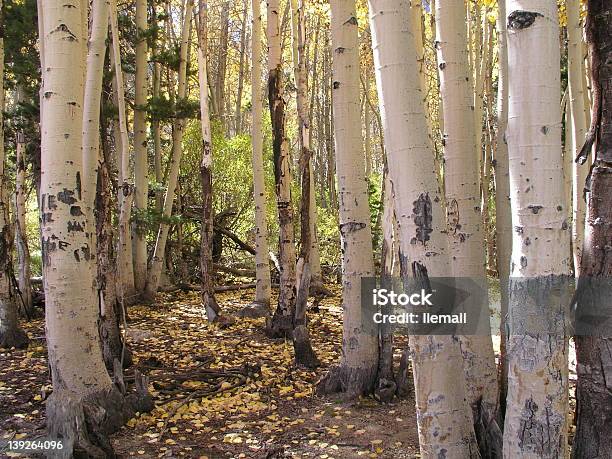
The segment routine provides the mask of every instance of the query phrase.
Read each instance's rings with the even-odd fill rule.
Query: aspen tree
[[[464,5],[453,0],[437,0],[435,13],[437,37],[436,44],[440,73],[440,92],[444,109],[444,127],[443,138],[445,191],[446,195],[450,249],[452,260],[452,272],[455,277],[470,277],[486,282],[484,237],[480,212],[480,189],[478,163],[473,159],[476,148],[474,131],[478,128],[470,116],[472,104],[471,82],[466,43],[467,39],[466,12]],[[482,454],[501,451],[501,432],[496,421],[498,406],[497,373],[491,335],[479,336],[460,336],[467,386],[467,395],[476,421],[476,432]],[[488,319],[488,304],[484,303],[476,306],[486,310]]]
[[[148,203],[148,182],[147,137],[146,111],[145,106],[147,102],[148,90],[148,68],[147,55],[148,51],[147,36],[147,0],[136,0],[135,7],[136,44],[135,49],[136,58],[134,84],[135,90],[134,111],[134,206],[140,217],[147,211]],[[138,226],[138,220],[133,224],[133,240],[134,252],[133,261],[134,281],[136,292],[144,291],[147,275],[147,251],[146,232]]]
[[[279,222],[280,286],[278,305],[268,325],[268,333],[272,336],[291,336],[296,295],[296,255],[293,222],[294,214],[291,193],[291,161],[288,142],[285,131],[285,102],[283,98],[283,76],[281,58],[281,37],[279,19],[279,0],[268,0],[267,5],[268,70],[268,95],[273,137],[273,155],[277,205]]]
[[[301,214],[300,218],[301,224],[301,246],[300,257],[310,264],[311,276],[311,291],[315,292],[322,289],[321,269],[316,228],[317,217],[316,212],[316,194],[314,186],[313,169],[313,154],[311,146],[311,122],[307,91],[307,81],[305,37],[305,11],[306,4],[305,0],[290,0],[291,8],[293,56],[294,68],[294,75],[297,87],[296,101],[298,116],[301,179],[302,191]]]
[[[83,25],[82,1],[45,1],[43,5],[43,36],[44,44],[43,93],[45,100],[42,112],[41,189],[41,228],[45,297],[46,333],[53,390],[46,403],[47,422],[50,438],[61,438],[63,443],[62,456],[83,455],[97,457],[112,454],[109,443],[104,443],[104,434],[115,429],[124,421],[122,396],[113,385],[103,362],[97,328],[98,308],[94,278],[94,266],[88,234],[95,230],[84,211],[82,145],[83,101],[85,68],[81,57],[82,39],[78,32]]]
[[[371,393],[375,388],[379,355],[377,330],[373,328],[372,318],[366,316],[367,312],[361,305],[361,278],[374,276],[374,265],[372,251],[370,219],[360,123],[360,77],[358,25],[354,0],[331,0],[331,18],[333,79],[332,83],[336,171],[338,182],[340,229],[342,249],[342,278],[343,334],[342,357],[339,365],[331,368],[318,384],[318,392],[323,393],[344,392],[349,397],[356,397],[365,393]]]
[[[589,298],[578,296],[578,310],[590,306],[604,313],[603,322],[609,320],[612,268],[609,252],[612,242],[612,120],[609,116],[612,102],[612,70],[610,66],[612,59],[612,36],[610,26],[612,14],[612,4],[604,0],[588,0],[587,5],[586,37],[588,41],[593,98],[592,123],[587,142],[581,152],[581,161],[585,162],[594,143],[594,158],[587,207],[585,240],[578,288],[580,292],[582,282],[587,285],[592,280],[596,289]],[[575,336],[578,380],[576,390],[576,431],[574,439],[572,457],[577,459],[607,457],[612,450],[612,392],[610,384],[612,380],[612,362],[611,357],[612,341],[609,324],[603,331],[595,330],[588,336]],[[595,304],[587,303],[595,300]]]
[[[107,190],[102,186],[98,187],[98,177],[105,172],[100,170],[101,157],[100,152],[100,112],[104,61],[107,47],[106,43],[109,25],[110,5],[109,0],[94,0],[91,6],[91,31],[89,35],[87,56],[82,130],[83,134],[82,148],[83,166],[83,193],[88,221],[96,222],[96,231],[92,231],[91,238],[92,255],[95,255],[96,277],[100,318],[99,327],[105,363],[108,368],[112,368],[114,359],[123,359],[124,363],[131,364],[131,358],[124,346],[115,310],[117,298],[115,269],[111,246],[112,234],[110,230],[109,201],[106,197]],[[99,189],[101,194],[96,195]]]
[[[512,218],[510,206],[510,188],[508,162],[508,148],[506,134],[508,119],[508,80],[507,39],[505,5],[505,0],[498,3],[497,29],[498,63],[497,122],[497,127],[494,163],[495,183],[496,233],[496,243],[497,267],[500,286],[500,352],[499,375],[500,405],[502,415],[504,414],[507,388],[507,371],[506,346],[507,335],[505,327],[509,301],[508,292],[510,269],[510,260],[512,248]]]
[[[182,153],[182,141],[185,125],[185,118],[177,118],[174,123],[172,138],[172,149],[169,167],[168,184],[164,200],[163,212],[155,246],[152,260],[148,273],[148,277],[143,299],[148,302],[153,302],[158,288],[164,263],[166,244],[170,227],[167,219],[171,217],[180,168],[180,164]],[[178,73],[178,85],[177,100],[185,99],[187,92],[187,81],[188,51],[193,5],[193,0],[186,0],[184,15],[184,20],[181,37],[180,54],[180,61]]]
[[[198,75],[199,81],[202,145],[202,156],[200,167],[202,190],[202,220],[200,252],[201,287],[202,303],[208,317],[211,321],[218,315],[220,310],[214,295],[212,247],[213,243],[213,220],[212,179],[212,143],[208,97],[208,82],[207,67],[208,63],[207,42],[207,13],[208,5],[206,0],[199,0],[198,17],[198,47],[197,51],[198,61]]]
[[[30,252],[26,228],[26,197],[27,199],[26,174],[27,167],[26,158],[26,145],[24,135],[24,131],[20,129],[16,134],[16,155],[15,214],[15,243],[17,251],[18,269],[18,283],[20,294],[20,299],[27,315],[31,317],[35,315],[33,303],[31,279],[31,269],[30,265],[31,261]],[[16,93],[16,99],[17,103],[21,102],[23,89],[18,87]]]
[[[29,341],[27,336],[18,324],[17,307],[17,295],[11,283],[13,274],[12,259],[12,233],[10,223],[9,211],[10,205],[8,200],[4,142],[4,115],[5,104],[4,81],[4,41],[3,33],[0,37],[0,168],[0,348],[7,347],[26,347]],[[0,0],[0,25],[4,28],[4,12],[2,3]]]
[[[568,45],[568,76],[569,102],[571,113],[571,133],[573,157],[577,156],[583,144],[587,129],[587,118],[585,112],[585,103],[583,83],[583,75],[585,71],[582,52],[582,26],[580,16],[580,2],[567,0],[566,5]],[[588,173],[588,167],[572,161],[573,166],[572,181],[572,244],[575,274],[579,274],[582,248],[584,240],[586,205],[584,198],[584,190]]]
[[[119,293],[119,297],[126,300],[135,294],[133,263],[132,242],[129,225],[133,198],[133,189],[129,150],[129,144],[123,73],[121,63],[117,14],[117,5],[116,0],[110,0],[110,25],[112,36],[112,53],[115,75],[114,85],[118,108],[118,120],[120,144],[121,149],[118,193],[119,213],[119,233],[117,254]]]
[[[427,134],[427,122],[424,114],[408,0],[369,0],[369,8],[376,77],[391,182],[395,199],[395,208],[398,222],[400,267],[402,276],[415,276],[442,277],[452,275],[449,265],[448,241],[441,195],[438,184],[433,152]],[[460,347],[456,336],[410,336],[410,349],[412,358],[420,449],[423,458],[442,457],[480,458],[473,427],[471,410],[466,398],[465,380]]]
[[[261,82],[262,73],[261,68],[261,35],[262,21],[260,9],[260,0],[251,0],[252,6],[252,35],[251,58],[252,64],[251,83],[252,105],[252,128],[251,132],[252,144],[253,190],[255,209],[256,286],[255,303],[269,308],[271,291],[270,266],[268,260],[269,249],[268,244],[268,234],[266,218],[266,194],[264,178],[263,157],[262,108],[263,100]]]
[[[570,297],[569,279],[570,269],[570,238],[565,198],[562,161],[560,97],[560,63],[558,14],[555,0],[508,0],[506,4],[508,39],[509,99],[507,135],[511,192],[513,237],[508,324],[509,333],[507,345],[508,371],[508,388],[504,435],[504,458],[559,458],[566,456],[568,396],[568,355],[567,316]]]

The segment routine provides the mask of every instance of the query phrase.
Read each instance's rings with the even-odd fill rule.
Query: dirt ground
[[[135,367],[150,375],[150,386],[156,407],[151,413],[135,415],[121,431],[112,436],[113,447],[120,457],[253,458],[307,457],[328,458],[353,458],[360,457],[405,458],[419,457],[414,402],[412,397],[382,405],[370,397],[346,403],[341,397],[318,397],[313,394],[314,384],[340,356],[342,327],[339,293],[324,300],[309,315],[313,345],[322,365],[314,372],[294,366],[292,343],[268,339],[263,333],[263,319],[240,319],[225,329],[208,323],[200,310],[198,293],[173,293],[160,296],[158,305],[152,307],[136,305],[129,309],[128,342],[134,353]],[[51,389],[47,368],[43,320],[36,320],[24,325],[33,341],[29,349],[0,352],[0,457],[29,457],[24,455],[2,452],[2,443],[10,439],[26,440],[43,437],[45,432],[44,401]],[[224,311],[230,314],[237,312],[254,297],[252,290],[220,294],[218,299]],[[252,369],[248,376],[236,376],[246,364]],[[397,359],[404,342],[398,341]],[[214,375],[212,380],[203,379],[202,374]]]

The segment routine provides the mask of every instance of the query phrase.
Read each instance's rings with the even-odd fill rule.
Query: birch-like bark
[[[362,153],[362,131],[360,125],[360,74],[358,25],[354,0],[331,0],[332,57],[333,77],[332,83],[336,172],[337,171],[341,242],[342,246],[343,320],[343,333],[342,356],[339,366],[332,367],[318,384],[318,392],[323,393],[344,392],[349,397],[357,397],[365,393],[371,393],[375,388],[379,354],[378,343],[378,332],[361,303],[361,278],[374,276],[371,230],[364,157]]]
[[[32,297],[32,293],[30,259],[30,252],[26,228],[26,173],[27,167],[25,155],[26,153],[26,146],[23,130],[19,130],[16,135],[16,172],[15,201],[15,243],[17,250],[18,272],[18,285],[20,293],[20,300],[28,317],[33,317],[36,312],[33,306]],[[23,88],[18,87],[16,93],[16,101],[21,102]]]
[[[90,234],[92,253],[96,260],[96,281],[100,315],[99,328],[102,341],[103,355],[107,368],[112,368],[115,359],[121,360],[125,352],[115,308],[117,300],[115,262],[111,245],[112,241],[110,210],[110,198],[108,194],[109,182],[108,171],[101,169],[100,138],[100,106],[102,90],[104,61],[107,47],[106,43],[109,25],[110,5],[109,0],[94,0],[92,4],[91,32],[89,36],[82,131],[83,135],[82,147],[83,167],[83,189],[86,217],[89,221],[96,223],[96,230]],[[131,359],[123,358],[124,363],[130,363]],[[101,183],[97,182],[101,177]]]
[[[165,196],[162,217],[151,263],[143,299],[149,302],[153,301],[158,288],[164,263],[166,244],[170,227],[167,219],[171,217],[180,168],[180,164],[182,153],[182,140],[184,132],[185,118],[177,118],[174,123],[172,142],[172,150],[169,167],[168,184]],[[178,76],[178,85],[177,100],[182,100],[186,98],[187,84],[188,46],[191,33],[191,24],[193,5],[193,0],[186,0],[183,28],[181,36],[180,57]]]
[[[249,5],[249,0],[244,0],[244,5],[241,24],[240,47],[240,51],[238,75],[238,85],[236,99],[236,103],[234,119],[234,131],[237,136],[242,132],[242,101],[243,97],[246,53],[246,49],[248,40],[247,33],[247,25]]]
[[[130,299],[135,294],[132,243],[130,231],[131,206],[134,198],[130,164],[129,144],[124,87],[123,71],[121,65],[118,22],[117,21],[117,5],[116,0],[110,0],[110,25],[112,37],[112,55],[115,74],[114,85],[117,97],[121,154],[118,195],[119,211],[119,235],[117,255],[118,273],[118,291],[121,301]]]
[[[217,68],[215,84],[215,99],[218,112],[216,113],[217,117],[221,122],[223,126],[226,126],[225,114],[226,104],[225,89],[228,51],[229,25],[229,16],[230,0],[223,0],[221,7],[220,30],[220,36],[217,59]]]
[[[221,312],[214,295],[212,245],[213,247],[213,198],[212,167],[213,163],[212,152],[212,141],[210,121],[210,113],[208,99],[208,86],[207,65],[208,61],[207,44],[207,13],[208,5],[206,0],[199,0],[198,21],[198,47],[197,51],[198,61],[198,71],[200,99],[202,146],[202,157],[200,165],[202,192],[202,220],[200,252],[201,286],[202,305],[205,310],[209,320],[214,320]]]
[[[4,142],[4,111],[5,107],[4,78],[4,35],[0,33],[0,348],[22,348],[28,345],[28,337],[18,324],[17,307],[18,298],[11,283],[13,274],[12,258],[13,236],[10,225],[10,218],[9,214],[10,204],[8,200]],[[4,13],[1,0],[0,1],[0,26],[4,27]]]
[[[252,128],[251,132],[252,144],[253,190],[255,209],[256,289],[255,302],[266,307],[270,305],[271,288],[270,269],[268,258],[269,249],[268,242],[268,233],[266,217],[266,194],[264,178],[263,157],[262,111],[263,103],[261,80],[262,75],[261,64],[261,37],[262,21],[260,7],[260,0],[251,0],[252,6],[252,33],[251,58],[252,64],[251,83],[252,105]]]
[[[480,205],[480,189],[478,163],[474,161],[475,141],[475,127],[473,118],[469,116],[472,105],[472,96],[467,46],[466,11],[463,3],[452,0],[437,0],[435,14],[437,35],[436,42],[439,66],[440,92],[444,109],[444,130],[443,134],[444,170],[450,249],[453,276],[475,278],[486,284],[485,251]],[[478,442],[483,456],[501,454],[501,431],[496,421],[498,416],[498,398],[497,373],[491,335],[479,336],[459,336],[463,357],[468,400],[472,408]],[[487,311],[488,319],[488,303],[476,306]]]
[[[153,119],[151,122],[151,127],[153,134],[154,166],[155,182],[160,185],[163,181],[162,161],[161,128],[159,119]],[[153,95],[156,98],[160,96],[161,82],[161,67],[160,63],[156,62],[154,64],[154,72]],[[157,212],[161,213],[163,205],[163,191],[158,189],[155,193],[155,207]]]
[[[268,0],[267,5],[268,70],[268,98],[272,125],[274,169],[279,226],[279,245],[281,274],[278,305],[267,327],[270,336],[291,336],[296,295],[296,255],[293,223],[294,213],[291,194],[291,160],[288,142],[285,131],[285,102],[283,96],[283,77],[281,59],[281,39],[279,17],[279,0]]]
[[[68,1],[45,1],[43,5],[45,64],[43,71],[43,92],[45,101],[42,113],[41,190],[41,234],[44,276],[46,329],[53,392],[46,404],[47,423],[50,439],[62,439],[65,457],[71,457],[74,451],[79,450],[86,455],[102,457],[113,453],[109,448],[102,445],[106,433],[122,424],[122,397],[114,387],[103,362],[97,328],[98,304],[94,279],[94,263],[88,234],[96,230],[84,211],[82,145],[83,100],[85,71],[80,35],[83,18],[81,1]],[[106,414],[102,417],[92,415],[101,411]]]
[[[147,0],[136,0],[135,25],[137,30],[135,51],[136,59],[134,84],[135,88],[134,129],[134,206],[141,219],[147,211],[148,203],[148,177],[147,132],[146,111],[144,107],[147,103],[148,91],[148,66],[147,57],[148,49],[146,32],[148,28],[147,19]],[[133,245],[134,253],[133,258],[134,284],[137,292],[142,292],[145,286],[147,274],[147,252],[146,233],[135,221],[133,227]]]
[[[584,102],[583,74],[585,73],[584,62],[582,51],[582,26],[580,16],[580,3],[573,1],[566,1],[568,48],[568,76],[569,100],[571,115],[572,144],[573,158],[577,157],[583,145],[587,129],[587,121]],[[574,264],[574,270],[577,277],[580,272],[581,256],[584,240],[586,206],[584,194],[589,167],[573,162],[572,187],[572,245]]]
[[[307,90],[307,76],[305,46],[305,12],[306,2],[302,0],[291,0],[292,39],[293,49],[294,75],[297,87],[297,93],[296,100],[298,116],[301,180],[302,186],[302,203],[300,220],[301,224],[301,248],[300,255],[309,265],[311,275],[310,288],[311,292],[316,292],[322,290],[322,283],[318,241],[316,230],[317,219],[313,169],[313,156],[311,134],[311,120],[309,116],[310,111]]]
[[[88,218],[93,218],[94,212],[94,203],[96,194],[99,159],[100,121],[100,106],[101,100],[103,71],[109,22],[110,0],[96,0],[92,2],[91,25],[91,32],[89,38],[86,68],[85,91],[83,114],[83,192]]]
[[[569,286],[570,262],[570,235],[564,188],[561,139],[559,30],[556,0],[508,0],[506,4],[508,37],[509,109],[507,133],[511,192],[513,236],[508,324],[508,389],[504,435],[504,458],[561,458],[566,456],[567,445],[568,381],[568,357],[567,314],[571,292]]]
[[[499,382],[501,415],[504,416],[507,390],[507,365],[506,344],[507,340],[506,325],[509,298],[508,293],[510,270],[510,262],[512,247],[512,218],[510,206],[510,190],[508,156],[508,148],[506,134],[508,119],[508,63],[505,1],[500,1],[498,5],[497,30],[498,64],[497,121],[496,145],[494,161],[495,186],[496,226],[496,247],[497,265],[500,287],[500,343]]]
[[[433,152],[427,134],[427,122],[424,114],[408,0],[370,0],[369,4],[375,67],[380,107],[384,128],[385,146],[389,163],[390,179],[394,194],[400,241],[399,256],[402,276],[415,276],[419,274],[432,277],[452,276],[442,198],[437,181]],[[410,336],[410,348],[412,359],[421,456],[425,458],[449,457],[478,458],[479,454],[472,422],[471,410],[466,398],[465,379],[460,347],[456,336]]]

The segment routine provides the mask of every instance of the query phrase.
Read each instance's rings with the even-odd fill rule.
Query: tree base
[[[293,330],[293,340],[295,356],[295,361],[297,365],[302,366],[308,369],[314,369],[320,366],[320,362],[315,353],[311,345],[308,330],[305,325],[300,325]]]
[[[108,436],[118,430],[133,414],[120,392],[114,386],[110,389],[90,394],[84,397],[72,392],[64,391],[54,391],[47,401],[46,407],[47,425],[50,438],[61,441],[64,447],[60,450],[52,450],[47,457],[58,458],[116,458]]]
[[[293,335],[293,318],[290,316],[279,315],[276,311],[274,315],[266,320],[266,327],[265,331],[266,335],[270,338],[280,338],[291,339]]]
[[[339,365],[333,365],[329,370],[316,384],[316,391],[317,395],[328,395],[338,393],[342,393],[346,399],[353,399],[365,394],[373,394],[376,384],[377,367],[367,368],[351,368],[341,364]]]
[[[22,329],[17,327],[17,328],[10,330],[6,330],[0,334],[0,348],[12,348],[23,349],[27,347],[29,343],[29,339],[26,333]]]
[[[250,304],[246,306],[236,314],[238,317],[245,318],[269,318],[271,314],[268,305],[261,302],[254,301]]]
[[[502,458],[503,434],[499,426],[498,419],[498,413],[497,409],[489,404],[485,403],[481,400],[476,408],[474,416],[474,425],[476,437],[480,452],[482,458]]]

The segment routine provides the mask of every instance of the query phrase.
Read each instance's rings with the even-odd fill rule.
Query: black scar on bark
[[[78,217],[78,216],[82,216],[84,215],[82,211],[80,206],[71,206],[70,211],[71,216]]]
[[[67,225],[67,228],[68,232],[83,232],[84,230],[83,226],[80,222],[76,221],[69,221]]]
[[[76,172],[76,190],[78,197],[79,200],[83,199],[82,198],[82,189],[81,176],[80,172]]]
[[[507,28],[511,30],[518,30],[527,28],[531,26],[535,21],[538,16],[543,17],[542,13],[526,11],[521,11],[517,10],[509,14]]]
[[[67,205],[72,205],[78,201],[74,198],[74,191],[64,188],[63,191],[59,192],[57,196],[57,199],[61,202]],[[49,196],[49,200],[51,201],[51,196]]]
[[[415,240],[424,244],[430,239],[429,234],[433,231],[432,224],[433,219],[432,212],[432,204],[428,193],[421,193],[417,199],[413,203],[413,220],[417,226]]]

